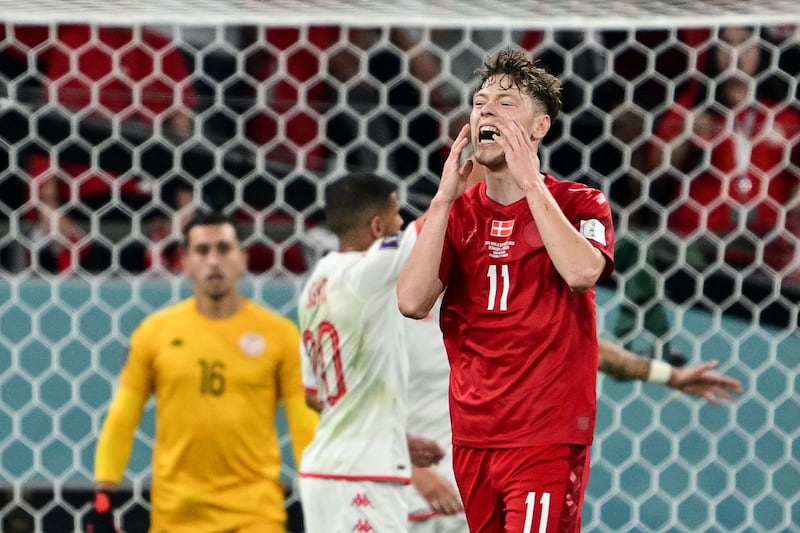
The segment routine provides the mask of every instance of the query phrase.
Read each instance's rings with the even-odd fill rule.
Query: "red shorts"
[[[576,533],[580,527],[581,508],[588,474],[589,447],[581,445],[548,445],[513,449],[478,449],[453,446],[453,462],[457,483],[461,494],[470,531],[475,533]]]

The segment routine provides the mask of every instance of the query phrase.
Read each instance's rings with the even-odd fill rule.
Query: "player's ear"
[[[382,220],[379,215],[374,215],[369,222],[369,230],[372,237],[376,239],[384,236],[384,225]]]
[[[542,139],[546,134],[549,130],[551,126],[551,121],[550,116],[546,114],[541,114],[543,115],[537,117],[534,121],[534,128],[532,133],[533,139]]]
[[[249,252],[248,248],[242,247],[240,254],[241,255],[240,260],[241,272],[243,273],[247,271],[249,263]]]
[[[189,273],[188,268],[188,249],[187,245],[181,245],[179,252],[179,261],[181,268],[181,272],[186,275],[190,274]]]

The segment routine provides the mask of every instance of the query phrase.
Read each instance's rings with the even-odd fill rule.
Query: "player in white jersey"
[[[437,464],[426,468],[413,467],[413,485],[405,489],[409,508],[409,533],[466,533],[468,529],[452,466],[452,438],[450,426],[448,391],[450,370],[439,324],[439,301],[427,317],[419,321],[406,319],[406,328],[411,369],[409,376],[409,403],[408,432],[434,439],[445,450],[446,456]]]
[[[403,233],[398,233],[402,225],[395,185],[374,175],[356,174],[338,180],[326,188],[326,220],[339,239],[339,250],[324,256],[312,271],[298,301],[298,311],[304,352],[303,377],[309,403],[321,410],[320,422],[314,438],[305,450],[300,465],[300,493],[302,498],[306,532],[405,531],[407,526],[407,510],[402,489],[411,481],[411,467],[406,430],[407,414],[408,360],[403,318],[398,311],[395,288],[396,278],[416,239],[418,227],[412,223]],[[443,450],[432,441],[418,441],[422,447],[418,463],[428,465],[442,457]]]

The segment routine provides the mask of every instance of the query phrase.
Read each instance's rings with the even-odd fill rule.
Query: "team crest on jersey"
[[[501,220],[493,219],[491,223],[490,232],[490,236],[495,237],[508,237],[512,234],[514,226],[515,220]]]
[[[388,248],[398,248],[399,244],[400,234],[393,234],[384,237],[381,242],[380,249]]]
[[[251,357],[257,357],[262,354],[266,347],[266,341],[261,334],[253,332],[246,332],[239,340],[239,347],[246,356]]]

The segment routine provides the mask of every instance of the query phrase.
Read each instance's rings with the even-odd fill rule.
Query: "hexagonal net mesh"
[[[511,43],[525,48],[564,82],[563,109],[541,150],[542,165],[559,178],[592,184],[607,193],[617,220],[617,274],[597,291],[601,334],[660,358],[679,352],[692,362],[719,358],[720,370],[742,380],[746,391],[728,407],[716,408],[655,386],[599,380],[599,419],[584,521],[586,531],[788,531],[800,521],[800,458],[793,442],[800,432],[798,305],[800,286],[798,185],[800,181],[799,38],[800,11],[796,2],[559,2],[421,2],[252,1],[70,2],[0,2],[0,290],[0,513],[3,531],[61,531],[79,529],[87,511],[95,442],[131,331],[146,314],[187,294],[179,277],[181,224],[198,208],[219,208],[235,216],[245,230],[251,273],[244,285],[249,295],[291,315],[302,276],[330,243],[321,218],[321,192],[327,182],[351,170],[375,171],[397,180],[410,217],[422,210],[433,194],[451,139],[468,115],[474,71],[485,55]],[[119,514],[129,532],[146,523],[152,410],[147,411],[124,484],[130,493]],[[287,458],[283,478],[290,485],[294,468]]]

